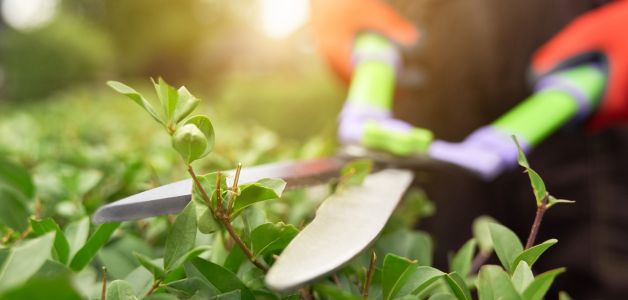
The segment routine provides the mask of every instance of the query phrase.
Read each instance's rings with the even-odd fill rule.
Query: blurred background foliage
[[[307,1],[256,0],[229,1],[213,0],[148,1],[94,0],[0,0],[1,17],[0,24],[0,153],[23,166],[33,175],[44,216],[55,216],[71,220],[90,213],[101,204],[149,187],[185,177],[167,140],[142,110],[105,87],[105,80],[120,80],[140,87],[140,91],[153,95],[149,78],[161,76],[174,86],[185,85],[202,100],[200,108],[214,120],[217,133],[217,153],[200,163],[201,170],[207,171],[232,167],[239,161],[251,165],[282,159],[320,156],[333,151],[335,120],[343,99],[343,89],[314,53],[307,26],[306,14],[289,23],[280,21],[285,4],[298,2],[307,10]]]

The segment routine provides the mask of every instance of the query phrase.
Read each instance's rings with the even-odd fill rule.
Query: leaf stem
[[[103,276],[102,281],[101,296],[101,300],[106,300],[107,279],[107,270],[105,266],[102,267]]]
[[[492,253],[491,251],[479,251],[475,257],[472,262],[470,274],[474,274],[478,273],[479,270],[486,262],[490,257]]]
[[[162,279],[158,279],[157,281],[156,279],[151,287],[144,296],[144,297],[148,297],[150,295],[158,288],[162,281]]]
[[[370,261],[369,266],[364,283],[362,289],[362,294],[363,298],[368,299],[369,289],[369,288],[375,268],[375,265],[377,258],[375,251],[372,251],[372,253]]]
[[[525,249],[529,249],[533,246],[537,236],[538,232],[540,226],[545,212],[546,213],[549,194],[546,193],[540,204],[537,208],[535,216],[526,244]]]
[[[197,177],[191,165],[188,165],[188,171],[192,177],[206,203],[214,216],[223,226],[227,231],[231,237],[255,266],[264,272],[268,272],[268,268],[257,260],[250,249],[237,233],[235,229],[231,224],[230,216],[225,212],[222,202],[220,186],[220,173],[217,174],[217,183],[216,188],[218,200],[218,204],[215,209],[212,208],[210,199],[208,195],[205,191]]]

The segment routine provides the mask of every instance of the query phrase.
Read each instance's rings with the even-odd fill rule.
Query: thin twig
[[[32,229],[31,225],[29,225],[26,230],[21,233],[21,235],[12,243],[16,244],[20,242],[24,239],[31,233]]]
[[[238,192],[238,185],[242,164],[238,163],[235,174],[233,186],[232,185],[231,190],[232,192],[227,206],[228,214],[231,215],[234,204],[235,199]]]
[[[335,285],[340,288],[341,287],[341,283],[337,275],[337,273],[336,275],[335,273],[331,275],[331,278]]]
[[[546,194],[541,203],[537,208],[535,218],[530,231],[527,241],[525,249],[529,249],[530,248],[534,245],[538,232],[540,226],[545,212],[547,210],[547,206],[548,198],[549,194]]]
[[[220,186],[220,172],[217,175],[217,181],[216,190],[218,199],[218,203],[215,210],[210,207],[211,210],[214,216],[223,226],[226,229],[230,236],[241,249],[252,263],[262,271],[267,272],[268,268],[264,265],[257,261],[253,253],[240,237],[237,233],[234,228],[231,224],[229,215],[224,211],[222,204],[222,200]],[[194,171],[192,167],[188,166],[188,171],[192,177],[206,203],[211,204],[210,199],[198,180]]]
[[[215,212],[211,203],[210,197],[208,195],[200,182],[197,177],[191,165],[188,165],[188,172],[191,176],[195,184],[199,190],[203,199],[214,216]]]
[[[475,257],[472,262],[470,274],[476,274],[479,270],[486,262],[490,257],[492,253],[491,251],[479,251]]]
[[[311,294],[309,289],[305,287],[298,289],[300,296],[300,298],[304,300],[309,300],[313,299],[313,298]]]
[[[154,281],[153,285],[151,287],[144,296],[144,297],[148,297],[150,295],[158,288],[162,281],[162,279],[157,279],[159,280]]]
[[[0,243],[5,244],[10,240],[14,233],[14,230],[10,228],[8,228],[7,232],[0,242]]]
[[[102,267],[103,275],[102,281],[101,296],[101,300],[106,300],[107,279],[107,270],[105,266]]]
[[[369,288],[375,268],[375,265],[377,258],[375,251],[372,251],[372,253],[370,261],[369,266],[364,283],[362,289],[362,296],[366,299],[368,298],[369,290]]]

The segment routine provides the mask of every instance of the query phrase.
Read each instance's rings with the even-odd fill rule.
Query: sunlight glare
[[[260,0],[260,8],[262,31],[269,37],[278,39],[285,38],[297,30],[307,21],[309,12],[309,5],[308,0]]]
[[[59,0],[2,0],[2,16],[8,25],[18,30],[25,31],[36,29],[48,24],[54,17],[56,13]]]

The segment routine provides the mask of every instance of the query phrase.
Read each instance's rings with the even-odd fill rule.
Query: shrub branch
[[[533,246],[537,236],[538,232],[540,226],[545,212],[546,213],[549,194],[546,194],[541,202],[541,204],[537,206],[535,217],[526,244],[525,249],[529,249]]]
[[[216,185],[218,201],[215,210],[211,204],[211,200],[198,179],[191,165],[188,165],[188,171],[193,179],[193,180],[200,192],[205,202],[209,207],[215,218],[219,221],[229,234],[230,236],[241,249],[250,261],[258,268],[264,272],[268,272],[268,268],[257,260],[252,252],[246,244],[240,237],[231,223],[230,217],[226,212],[222,204],[222,199],[220,187],[220,173],[217,174],[217,185]]]

